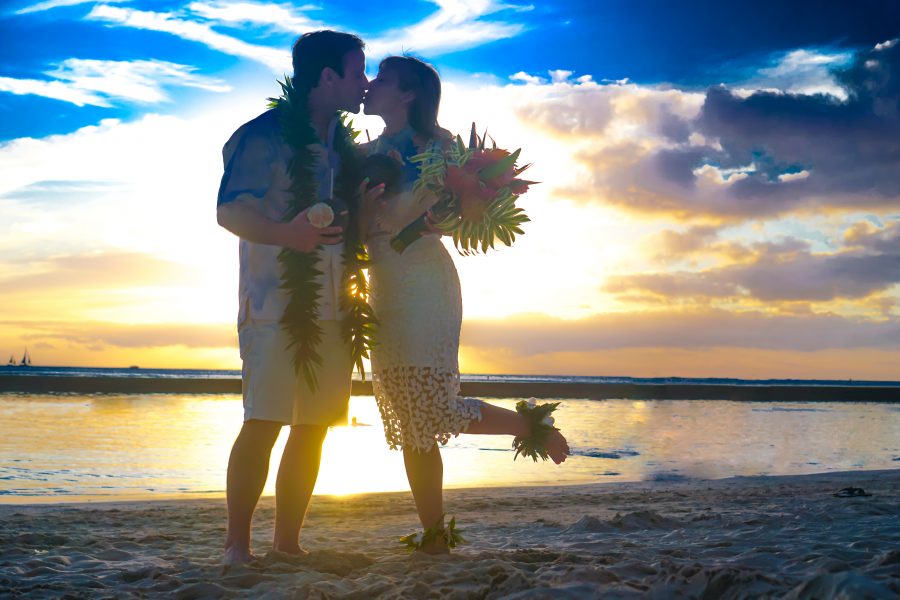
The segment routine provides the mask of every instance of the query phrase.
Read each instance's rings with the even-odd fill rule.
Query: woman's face
[[[397,75],[390,70],[380,69],[375,79],[370,82],[364,101],[364,114],[383,116],[387,114],[391,114],[401,110],[406,111],[408,105],[414,97],[412,93],[399,90]]]

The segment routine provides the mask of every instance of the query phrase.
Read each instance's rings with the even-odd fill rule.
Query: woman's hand
[[[366,189],[370,179],[366,178],[359,184],[358,193],[361,197],[358,215],[358,224],[360,236],[360,241],[365,242],[367,238],[369,229],[375,214],[386,207],[386,201],[382,198],[385,188],[385,183],[378,184],[370,189]]]
[[[425,213],[425,219],[424,219],[426,231],[431,234],[448,235],[452,235],[452,232],[448,232],[436,226],[439,221],[435,217],[433,213],[430,210]]]

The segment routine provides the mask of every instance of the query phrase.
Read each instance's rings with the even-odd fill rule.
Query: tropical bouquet
[[[473,122],[468,147],[459,135],[446,146],[434,145],[424,152],[410,159],[419,165],[420,173],[413,190],[415,194],[432,193],[437,199],[429,211],[401,230],[390,242],[393,249],[401,253],[414,242],[431,230],[430,225],[452,235],[455,246],[463,254],[473,254],[494,248],[497,240],[510,247],[517,235],[523,235],[521,225],[530,220],[523,209],[515,205],[517,200],[535,182],[519,179],[519,175],[529,167],[516,165],[521,149],[510,152],[498,147],[492,138],[490,147],[486,145],[487,134],[479,136]]]

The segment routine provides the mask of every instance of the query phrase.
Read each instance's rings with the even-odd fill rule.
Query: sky
[[[0,5],[0,295],[0,351],[19,357],[26,347],[38,365],[240,368],[235,329],[237,306],[237,241],[214,222],[223,144],[238,126],[260,113],[290,65],[290,45],[299,34],[324,27],[354,32],[366,40],[370,78],[383,56],[408,52],[434,63],[443,78],[442,126],[465,134],[473,121],[508,149],[520,148],[538,184],[519,200],[532,219],[514,247],[475,257],[453,256],[462,281],[464,316],[460,356],[463,372],[667,377],[817,378],[897,380],[900,362],[900,4],[888,0],[847,2],[575,1],[542,2],[450,1],[303,3],[216,0],[177,2],[130,0],[12,0]],[[377,117],[356,116],[354,124],[374,138],[384,126]]]

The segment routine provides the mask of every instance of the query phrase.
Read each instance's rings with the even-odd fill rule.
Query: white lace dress
[[[438,235],[426,235],[412,244],[400,255],[389,244],[395,226],[373,231],[369,239],[371,301],[380,324],[376,344],[372,351],[372,363],[374,394],[381,413],[387,442],[392,449],[407,448],[425,452],[466,430],[471,421],[481,419],[481,400],[460,396],[458,357],[462,307],[459,279],[453,262]],[[388,201],[387,211],[379,223],[397,222],[398,213],[410,210],[402,195]]]

